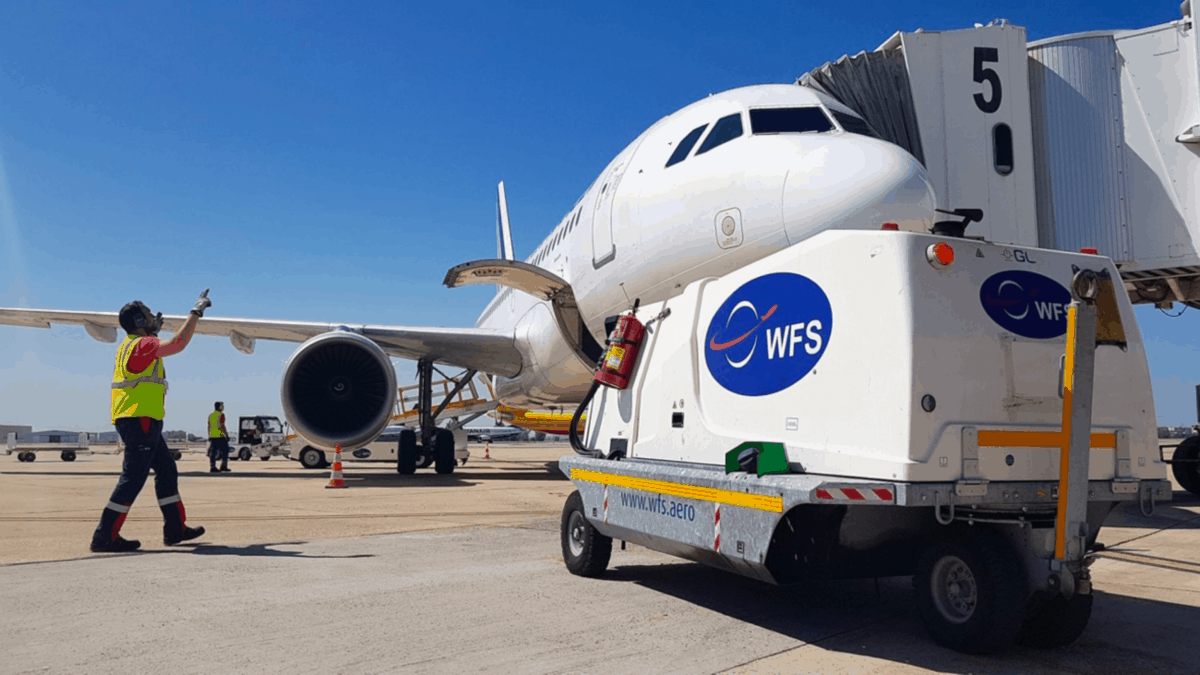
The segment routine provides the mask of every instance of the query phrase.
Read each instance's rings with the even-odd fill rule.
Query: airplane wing
[[[374,341],[390,356],[415,360],[424,360],[510,377],[516,376],[522,370],[523,360],[512,335],[488,329],[354,325],[349,324],[206,317],[197,322],[196,334],[228,336],[235,348],[247,354],[252,353],[256,339],[299,342],[333,330],[344,329],[360,333]],[[117,312],[99,312],[10,308],[0,308],[0,324],[47,328],[54,324],[82,325],[90,336],[102,342],[115,343],[120,330]],[[163,332],[177,332],[187,316],[163,315]]]

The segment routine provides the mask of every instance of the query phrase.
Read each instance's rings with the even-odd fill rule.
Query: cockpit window
[[[707,124],[699,126],[687,134],[680,142],[676,149],[670,157],[664,168],[669,167],[682,161],[686,158],[708,125]]]
[[[802,133],[811,132],[819,133],[831,131],[835,127],[820,107],[804,107],[802,108],[774,108],[754,109],[750,110],[752,134]]]
[[[870,127],[866,121],[858,117],[837,111],[832,111],[833,116],[845,132],[868,136],[874,138],[879,138],[879,135]]]
[[[740,113],[724,117],[717,121],[712,131],[701,145],[696,154],[699,155],[727,142],[741,136],[743,132],[742,122]]]

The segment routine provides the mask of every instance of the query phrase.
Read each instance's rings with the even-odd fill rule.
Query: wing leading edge
[[[360,333],[378,343],[389,356],[415,360],[425,360],[510,377],[516,376],[522,369],[523,360],[512,335],[488,329],[384,326],[206,317],[197,324],[196,334],[227,336],[239,351],[252,353],[256,339],[299,343],[326,332],[342,329]],[[91,337],[103,342],[115,343],[120,330],[117,312],[101,312],[0,308],[0,324],[47,328],[53,324],[82,325]],[[164,332],[176,332],[182,325],[186,316],[163,316]]]

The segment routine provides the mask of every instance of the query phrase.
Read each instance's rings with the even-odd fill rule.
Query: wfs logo
[[[801,275],[789,273],[774,273],[754,279],[741,286],[722,304],[708,326],[705,341],[705,356],[708,369],[720,385],[734,393],[749,396],[773,394],[792,386],[812,370],[823,354],[832,331],[832,310],[827,296],[815,282]]]
[[[988,316],[1005,329],[1020,336],[1037,339],[1053,338],[1065,334],[1067,327],[1066,321],[1067,307],[1071,300],[1069,291],[1053,279],[1033,272],[1018,270],[1011,270],[994,274],[985,281],[980,290],[981,303]]]

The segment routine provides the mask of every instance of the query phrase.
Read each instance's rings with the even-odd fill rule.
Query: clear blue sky
[[[896,30],[962,28],[1000,16],[1027,28],[1029,40],[1083,30],[1143,27],[1179,18],[1178,0],[1147,2],[630,3],[329,3],[5,2],[0,40],[0,306],[113,311],[135,296],[164,313],[186,313],[200,289],[212,287],[213,316],[469,327],[493,292],[490,288],[444,289],[442,275],[454,264],[495,254],[494,188],[506,180],[517,254],[523,258],[550,231],[611,157],[654,121],[709,93],[750,84],[787,81],[847,52],[873,49]],[[79,328],[0,328],[0,423],[106,430],[113,347],[92,340]],[[294,345],[260,343],[255,356],[240,355],[224,339],[200,337],[184,354],[168,360],[171,383],[166,427],[200,431],[213,400],[224,399],[231,414],[279,414],[278,376]],[[1172,320],[1146,309],[1138,313],[1147,340],[1160,423],[1190,423],[1196,418],[1192,390],[1200,376],[1200,311]],[[400,364],[401,378],[411,380],[411,365]]]

